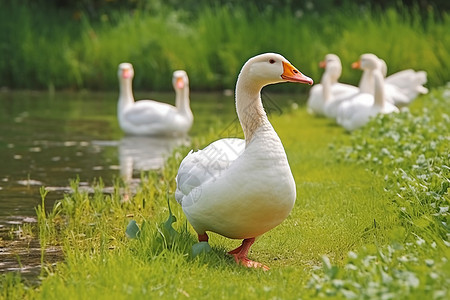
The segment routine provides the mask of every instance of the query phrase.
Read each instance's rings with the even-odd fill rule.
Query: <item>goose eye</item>
[[[274,64],[275,62],[275,60],[274,59],[270,59],[269,62],[270,64]]]

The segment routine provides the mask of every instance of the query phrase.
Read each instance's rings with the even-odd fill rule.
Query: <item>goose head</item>
[[[266,53],[264,54],[258,55],[248,60],[244,65],[241,71],[238,81],[244,77],[252,81],[252,84],[261,88],[266,85],[284,82],[291,82],[304,83],[312,85],[314,80],[304,75],[299,71],[285,58],[279,54],[273,53]]]
[[[178,71],[174,71],[172,81],[173,86],[175,90],[181,90],[189,86],[189,80],[187,74],[184,70],[176,70]]]
[[[379,58],[374,54],[370,53],[366,53],[366,54],[361,55],[361,59],[370,60],[370,63],[372,67],[366,68],[367,69],[373,70],[375,65],[374,65],[376,61],[378,61],[378,65],[377,66],[381,72],[384,78],[387,74],[387,65],[385,61],[383,59]],[[355,63],[352,64],[352,68],[357,69],[359,68],[362,69],[360,65],[359,67],[356,61]]]
[[[361,55],[359,60],[353,63],[352,66],[353,69],[357,69],[368,70],[372,71],[378,68],[381,72],[381,66],[380,59],[375,55],[370,53],[366,53]]]
[[[319,62],[319,67],[324,68],[327,75],[332,83],[336,83],[341,75],[342,73],[342,66],[340,58],[337,55],[333,54],[327,54],[324,61]]]
[[[118,74],[119,80],[124,79],[132,79],[134,76],[134,70],[132,64],[128,63],[120,63],[118,69]]]

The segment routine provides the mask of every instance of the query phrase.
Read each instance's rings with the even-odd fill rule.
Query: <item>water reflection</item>
[[[179,137],[153,137],[131,136],[126,136],[119,141],[118,147],[118,151],[120,167],[120,173],[123,179],[127,181],[131,181],[133,177],[133,173],[137,173],[144,171],[159,169],[163,167],[166,161],[176,147],[190,144],[189,137],[185,136]]]

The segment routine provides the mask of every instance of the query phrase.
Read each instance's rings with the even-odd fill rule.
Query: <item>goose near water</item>
[[[191,152],[181,162],[177,176],[176,200],[180,203],[187,218],[197,233],[200,242],[208,242],[207,230],[234,239],[243,239],[242,245],[229,252],[237,263],[249,267],[268,269],[265,265],[251,260],[247,257],[249,249],[257,237],[277,226],[289,215],[296,198],[296,188],[285,151],[280,139],[268,119],[262,104],[260,92],[264,86],[281,82],[314,83],[311,79],[300,72],[280,54],[266,53],[251,58],[243,66],[237,80],[235,95],[237,114],[244,133],[245,140],[234,138],[219,139],[202,150]]]
[[[189,89],[189,81],[186,72],[182,70],[174,71],[172,83],[176,93],[175,106],[152,100],[143,100],[135,101],[132,90],[132,80],[134,76],[134,71],[133,66],[129,63],[120,63],[118,70],[118,74],[120,90],[118,105],[118,119],[120,127],[127,135],[169,136],[184,135],[191,129],[193,121],[193,115],[190,108]]]

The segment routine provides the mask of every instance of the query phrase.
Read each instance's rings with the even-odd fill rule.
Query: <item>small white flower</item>
[[[430,267],[434,265],[434,260],[432,259],[425,259],[425,262],[428,267]]]
[[[357,259],[358,256],[357,253],[356,253],[353,251],[349,251],[348,253],[348,257],[351,259]]]

